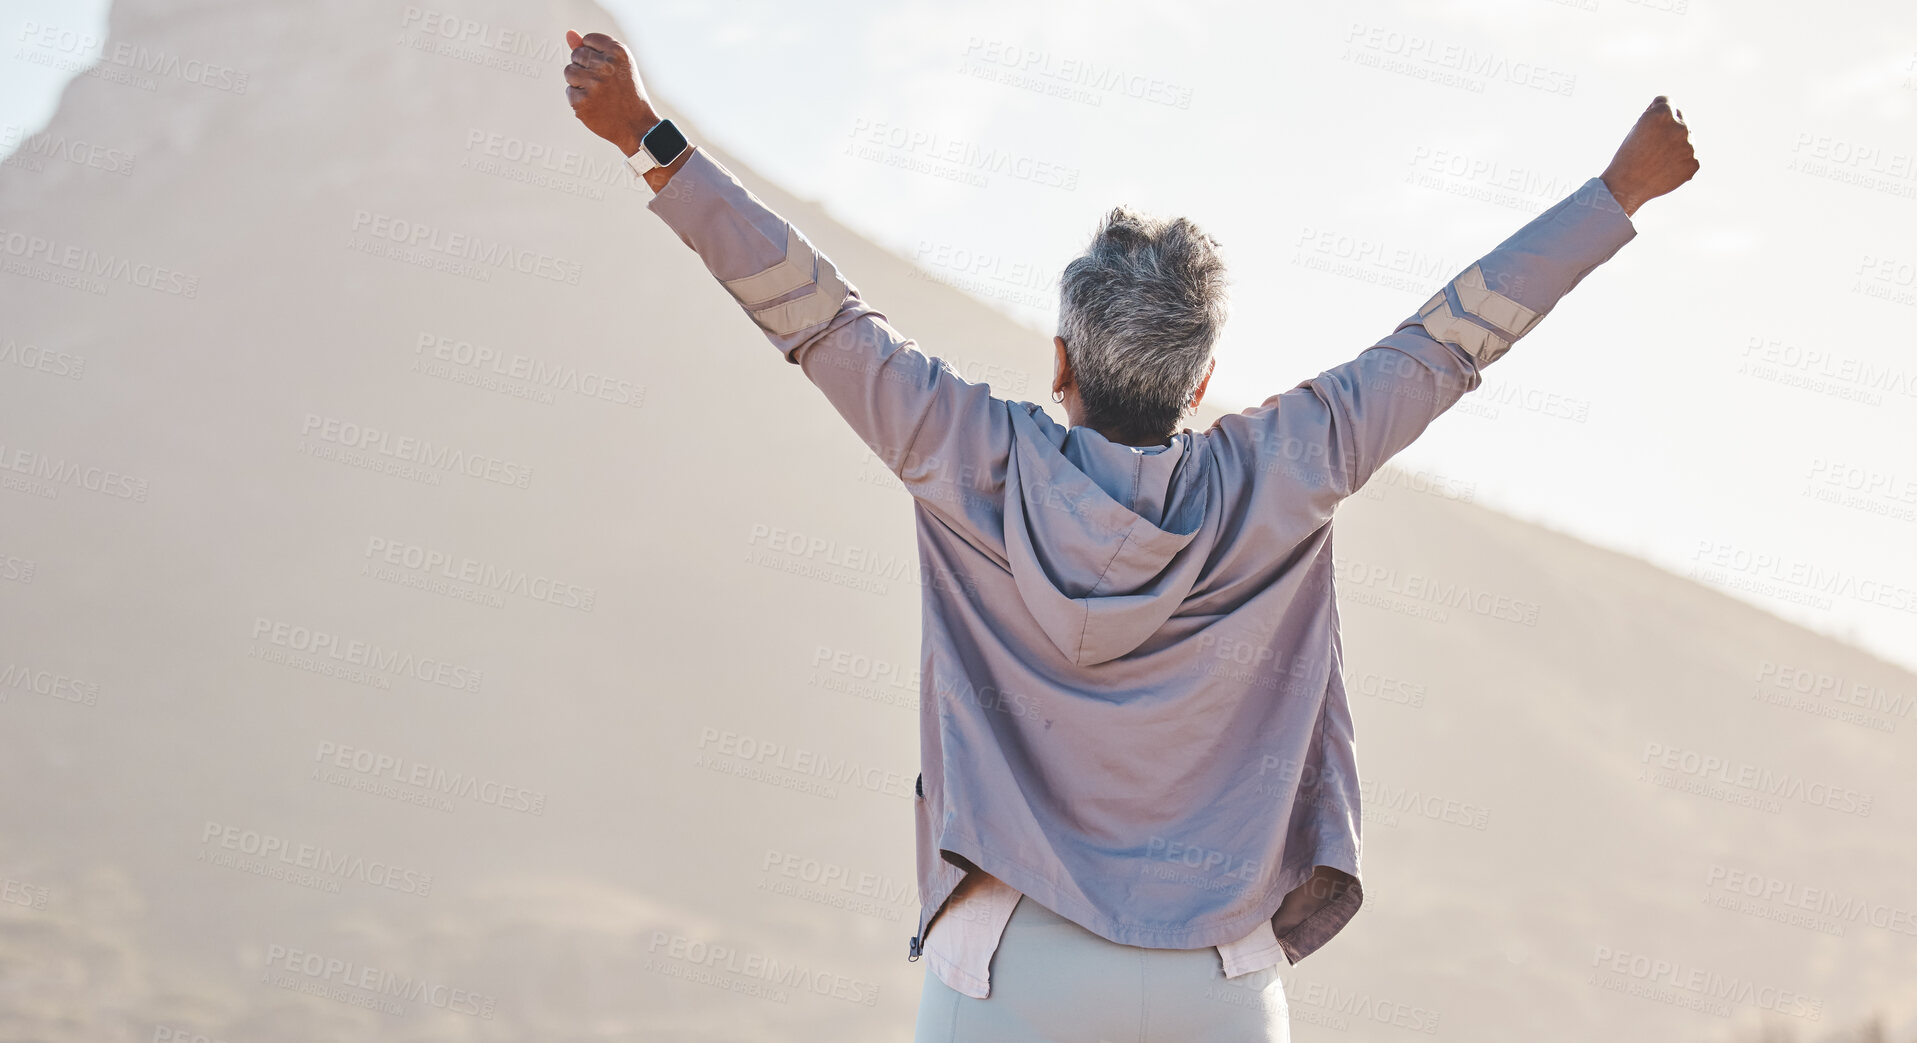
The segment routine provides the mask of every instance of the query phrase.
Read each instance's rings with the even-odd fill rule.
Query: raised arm
[[[1306,533],[1327,520],[1337,502],[1357,491],[1387,461],[1418,437],[1429,423],[1481,383],[1481,372],[1533,329],[1572,288],[1637,234],[1630,217],[1643,202],[1677,188],[1698,169],[1681,116],[1661,95],[1643,112],[1604,174],[1593,177],[1450,280],[1385,337],[1353,359],[1241,413],[1221,417],[1209,433],[1224,453],[1253,472],[1252,488],[1270,490],[1267,496]]]
[[[708,154],[694,145],[667,166],[654,168],[644,176],[656,193],[649,206],[700,259],[788,362],[798,365],[884,464],[932,509],[983,539],[1003,541],[987,517],[1001,500],[1011,436],[1011,419],[988,385],[966,381],[941,359],[923,354],[871,307],[829,258]],[[566,67],[567,94],[580,121],[633,156],[645,132],[660,122],[622,44],[602,34],[568,34],[573,63]]]

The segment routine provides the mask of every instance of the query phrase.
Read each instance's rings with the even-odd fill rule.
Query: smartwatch
[[[642,136],[639,150],[627,158],[628,165],[638,174],[642,176],[650,170],[668,165],[678,158],[688,147],[687,140],[670,119],[662,119]]]

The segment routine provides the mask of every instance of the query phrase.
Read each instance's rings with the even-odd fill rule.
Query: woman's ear
[[[1207,369],[1191,400],[1189,408],[1196,408],[1203,397],[1216,365],[1216,357],[1214,356],[1209,360]]]
[[[1070,363],[1063,337],[1055,335],[1053,339],[1054,347],[1054,377],[1051,390],[1055,393],[1063,389],[1070,381]]]

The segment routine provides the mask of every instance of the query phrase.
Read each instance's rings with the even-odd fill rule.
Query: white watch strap
[[[627,158],[627,164],[637,175],[641,176],[662,165],[654,160],[646,148],[642,145],[638,150]]]

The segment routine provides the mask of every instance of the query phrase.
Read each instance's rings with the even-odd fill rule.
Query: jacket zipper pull
[[[908,961],[915,961],[920,957],[921,951],[921,940],[919,936],[915,935],[910,940],[908,948]]]

